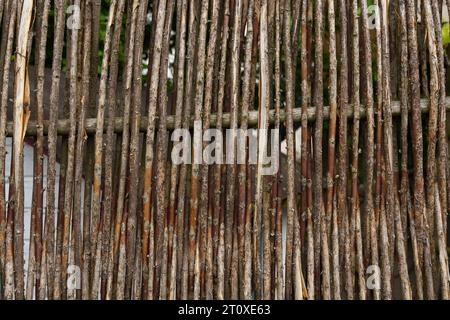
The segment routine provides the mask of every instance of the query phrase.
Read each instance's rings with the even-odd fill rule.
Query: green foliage
[[[100,74],[101,65],[104,54],[104,48],[106,33],[106,28],[108,19],[109,9],[112,0],[105,0],[101,2],[100,23],[99,36],[98,59],[98,71]],[[53,50],[53,45],[55,22],[56,17],[55,14],[55,8],[51,5],[49,12],[47,46],[45,63],[47,68],[52,68]],[[125,38],[126,20],[127,16],[125,11],[123,21],[122,32],[120,41],[119,56],[119,70],[123,70],[126,58],[125,51]],[[64,43],[62,64],[63,66],[63,70],[67,70],[68,65],[67,60],[67,39]],[[37,50],[32,50],[29,63],[34,64],[36,60],[35,54]],[[68,37],[67,30],[65,36]],[[36,41],[33,45],[36,46]],[[118,74],[121,75],[122,71]]]
[[[444,47],[446,47],[449,43],[450,45],[450,24],[448,23],[444,23],[442,26],[442,38]]]
[[[369,15],[371,13],[370,11],[370,7],[374,5],[374,0],[367,0],[367,5],[369,12],[368,11]],[[361,16],[362,9],[359,6],[358,11],[358,16]]]

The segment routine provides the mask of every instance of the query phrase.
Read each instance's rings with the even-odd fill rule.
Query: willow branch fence
[[[447,120],[450,102],[445,20],[450,0],[108,0],[0,0],[0,299],[34,300],[83,299],[246,299],[317,299],[332,300],[449,299],[450,274],[448,260],[448,211],[450,207],[450,175]],[[174,143],[170,140],[173,130],[193,131],[194,123],[201,123],[201,131],[257,128],[257,164],[238,163],[236,151],[250,159],[251,139],[233,151],[230,164],[175,164],[171,159]],[[263,160],[267,152],[280,154],[280,169],[272,175],[265,175]],[[270,143],[267,130],[275,130],[283,142],[280,150]],[[30,161],[34,170],[29,194],[23,166]],[[32,143],[32,159],[23,156],[27,141]],[[23,205],[30,196],[32,205],[29,215]],[[214,155],[228,156],[222,147]],[[233,146],[239,138],[231,134]],[[199,142],[206,148],[212,141]]]

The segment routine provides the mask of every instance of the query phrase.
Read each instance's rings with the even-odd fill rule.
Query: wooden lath
[[[69,119],[60,119],[56,122],[57,134],[63,136],[68,135],[69,131]],[[85,128],[86,134],[93,135],[96,131],[96,118],[85,118]],[[249,111],[247,120],[249,128],[256,128],[258,125],[258,111]],[[38,127],[37,121],[29,120],[27,128],[26,135],[31,137],[36,136]],[[123,118],[117,115],[113,127],[114,132],[118,134],[123,133]],[[396,117],[401,116],[402,112],[401,110],[400,101],[391,101],[392,115]],[[225,113],[220,116],[221,120],[221,128],[230,128],[230,121],[231,117],[229,113]],[[295,108],[293,111],[293,123],[300,124],[302,120],[302,108]],[[148,124],[148,117],[141,115],[139,123],[139,131],[142,133],[146,132]],[[309,107],[307,110],[307,122],[314,123],[316,119],[315,107]],[[167,116],[166,127],[170,131],[176,128],[176,116]],[[425,116],[429,111],[429,99],[421,99],[420,104],[420,110]],[[219,116],[216,114],[210,114],[210,128],[218,128],[218,120]],[[275,125],[276,121],[276,115],[275,110],[270,110],[268,120],[271,126]],[[323,115],[324,121],[330,121],[330,106],[324,106]],[[12,137],[13,133],[13,122],[7,122],[6,129],[6,133],[7,137]],[[363,120],[367,118],[367,111],[365,106],[361,106],[359,110],[359,117]],[[352,119],[354,114],[354,107],[348,104],[346,114],[348,119]],[[286,118],[286,112],[280,109],[279,116],[280,122],[284,122]],[[49,120],[44,120],[43,130],[46,135],[48,131]],[[450,97],[447,97],[445,102],[446,110],[450,112]],[[191,130],[194,126],[194,117],[191,117],[191,121],[187,121]],[[109,123],[108,119],[105,119],[105,125]]]

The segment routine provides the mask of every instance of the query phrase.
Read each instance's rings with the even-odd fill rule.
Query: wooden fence
[[[449,64],[447,54],[448,23],[441,20],[450,0],[109,0],[0,0],[0,294],[1,299],[388,299],[448,299],[450,293],[447,234],[448,211],[450,207],[450,172],[446,120]],[[231,131],[231,155],[223,148],[215,149],[215,156],[228,156],[232,164],[174,163],[172,133],[181,129],[190,134],[199,122],[201,131],[258,128],[257,140],[238,144],[236,131]],[[268,176],[262,160],[267,151],[279,156],[280,169]],[[238,163],[236,153],[243,152],[246,161],[256,145],[258,163]],[[32,183],[23,177],[28,162],[33,169]],[[269,138],[269,129],[279,134],[281,148]],[[193,146],[193,158],[203,154]],[[24,206],[29,197],[32,204],[29,212]],[[207,147],[212,141],[200,141],[200,147]],[[24,152],[32,144],[31,156]]]

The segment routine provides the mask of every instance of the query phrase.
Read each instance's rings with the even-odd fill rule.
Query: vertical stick
[[[303,221],[307,220],[310,215],[310,208],[308,205],[308,189],[307,185],[308,169],[308,131],[309,129],[308,124],[307,111],[310,104],[310,91],[309,78],[308,74],[310,65],[310,60],[309,47],[311,30],[308,27],[308,17],[312,5],[310,1],[304,0],[302,6],[301,26],[302,32],[302,37],[301,54],[302,58],[301,69],[301,87],[302,97],[301,106],[302,110],[301,115],[301,177],[302,181],[301,190],[302,191],[300,217]],[[315,285],[312,280],[314,271],[312,268],[314,267],[314,251],[308,250],[307,253],[307,271],[308,291],[313,291],[311,285]],[[309,223],[305,229],[304,226],[306,225],[302,223],[303,230],[304,228],[310,237],[310,230],[312,227]],[[303,243],[304,230],[301,234],[301,243]]]
[[[328,252],[328,241],[325,226],[323,222],[323,214],[322,210],[323,204],[323,154],[322,150],[323,130],[323,45],[322,41],[324,24],[323,17],[323,10],[324,6],[322,1],[316,1],[315,16],[315,67],[314,102],[316,110],[315,135],[314,140],[314,186],[315,201],[314,204],[314,237],[315,251],[314,255],[315,261],[315,286],[317,298],[320,298],[321,294],[320,290],[321,286],[320,272],[321,266],[323,271],[322,278],[323,276],[322,293],[325,300],[330,300],[330,276]]]
[[[388,53],[386,45],[387,37],[386,33],[387,23],[386,6],[380,7],[380,2],[376,1],[375,3],[381,11],[380,18],[380,27],[376,31],[377,65],[377,71],[381,84],[378,88],[378,97],[377,150],[377,156],[380,175],[380,201],[378,204],[380,227],[380,246],[383,298],[387,300],[392,299],[391,276],[392,278],[392,261],[393,237],[391,228],[392,222],[390,218],[393,212],[393,166],[392,117],[390,107],[390,90],[388,87],[390,74],[388,65],[385,58]],[[383,203],[386,197],[387,202]]]
[[[201,240],[202,234],[202,226],[206,220],[198,217],[199,203],[200,179],[201,179],[200,165],[203,161],[202,144],[201,140],[202,134],[201,132],[196,133],[195,130],[201,130],[202,126],[194,127],[194,135],[191,174],[191,187],[190,216],[189,220],[190,226],[190,230],[189,253],[190,257],[194,257],[196,248]],[[194,110],[194,121],[199,125],[202,121],[204,92],[206,51],[206,37],[207,27],[206,23],[208,18],[209,1],[202,0],[201,4],[200,23],[198,36],[197,55],[197,77],[195,89]],[[193,298],[196,300],[200,298],[200,274],[195,274],[195,262],[198,258],[194,258],[189,261],[190,272],[194,286],[194,294]],[[203,220],[198,224],[198,220]],[[200,265],[197,269],[200,270]]]
[[[56,21],[54,37],[52,72],[52,86],[50,100],[50,112],[48,134],[48,158],[47,181],[45,234],[44,247],[46,250],[46,266],[42,265],[41,269],[45,268],[47,273],[46,278],[48,282],[48,295],[49,299],[53,299],[53,293],[55,284],[54,269],[55,265],[54,246],[54,234],[55,230],[54,226],[55,212],[55,188],[56,166],[56,148],[57,140],[56,121],[58,118],[58,112],[60,100],[60,84],[61,68],[64,33],[64,24],[65,0],[55,1],[56,11]],[[41,296],[41,300],[46,297]],[[46,293],[42,292],[43,295]],[[45,288],[40,289],[45,290]]]
[[[157,107],[159,78],[159,72],[152,75],[149,87],[148,126],[147,130],[146,145],[145,171],[144,178],[144,193],[143,197],[144,201],[144,239],[143,243],[144,257],[147,257],[148,251],[146,247],[149,237],[149,224],[151,212],[151,200],[152,178],[153,160],[154,154],[153,150],[155,137],[155,120]],[[167,2],[168,1],[163,0],[159,1],[156,19],[155,43],[154,46],[155,50],[152,59],[152,68],[155,70],[159,70],[162,58],[161,53],[163,42],[163,37],[165,17],[165,13]],[[153,294],[149,289],[148,295]],[[157,245],[161,245],[161,243],[157,243]],[[153,267],[151,266],[151,273]]]
[[[37,95],[37,121],[38,125],[35,154],[37,160],[35,173],[36,195],[36,202],[37,222],[35,226],[35,233],[34,240],[30,239],[31,241],[35,241],[36,261],[35,275],[36,281],[36,291],[35,296],[37,300],[40,287],[40,281],[41,261],[43,253],[42,248],[42,240],[43,202],[43,168],[44,146],[44,132],[43,128],[44,118],[44,91],[45,60],[48,28],[48,20],[50,1],[47,0],[42,3],[39,13],[39,27],[37,48],[38,54],[37,77],[37,83],[36,87]]]
[[[88,0],[85,4],[85,14],[83,22],[84,24],[83,45],[84,51],[82,61],[82,76],[81,101],[78,112],[78,130],[76,139],[76,155],[74,180],[75,184],[74,189],[73,212],[73,226],[75,242],[75,265],[81,266],[82,247],[81,210],[81,197],[83,174],[83,164],[85,145],[87,139],[85,131],[85,119],[90,97],[90,81],[91,45],[92,16],[90,13],[92,2]],[[85,285],[89,286],[89,278],[85,284]],[[84,296],[85,300],[88,297]]]
[[[236,163],[236,133],[238,121],[240,82],[240,74],[241,70],[240,65],[241,32],[242,24],[242,12],[243,0],[236,0],[234,11],[234,26],[232,35],[231,54],[231,116],[229,143],[229,147],[227,147],[227,178],[226,203],[225,212],[226,216],[225,227],[225,264],[226,262],[225,270],[231,270],[233,235],[235,208],[235,189],[237,168]],[[231,274],[226,277],[225,294],[230,293],[232,288],[231,284],[233,280]]]
[[[284,282],[283,246],[282,241],[283,243],[282,219],[283,213],[281,207],[281,202],[279,186],[279,178],[280,174],[277,174],[274,186],[276,193],[274,201],[275,218],[276,222],[274,241],[275,251],[274,253],[276,262],[275,283],[276,286],[275,291],[276,292],[275,299],[279,300],[283,300],[285,291]],[[277,0],[275,10],[275,128],[279,133],[280,127],[281,93],[281,40],[282,23],[281,10],[281,0]]]
[[[347,18],[346,5],[344,1],[340,0],[339,2],[339,6],[341,33],[341,46],[340,58],[341,66],[339,78],[340,85],[339,90],[338,112],[339,124],[338,168],[337,199],[337,208],[338,224],[341,229],[340,232],[340,251],[344,256],[348,254],[348,240],[346,226],[348,224],[347,201],[347,164],[348,160],[347,147],[347,127],[346,106],[348,98],[348,66],[347,43]],[[344,265],[344,272],[346,276],[346,281],[351,276],[350,267],[347,261]]]
[[[446,132],[446,113],[445,109],[446,89],[446,76],[442,38],[441,17],[440,12],[442,12],[442,2],[440,6],[437,1],[433,1],[432,4],[433,14],[435,26],[437,43],[437,52],[439,64],[439,90],[440,88],[439,95],[438,144],[437,157],[437,178],[439,189],[440,208],[442,214],[440,218],[436,217],[436,223],[442,223],[442,229],[443,235],[439,234],[440,230],[437,230],[439,239],[439,258],[441,269],[445,269],[445,264],[447,264],[447,271],[448,269],[448,254],[443,250],[446,245],[442,246],[442,240],[445,245],[447,238],[447,220],[448,208],[447,203],[448,199],[446,190],[447,180],[446,168],[447,164],[447,160],[446,151],[448,147],[447,145]],[[448,281],[449,273],[444,271],[441,275],[442,283],[442,298],[448,300],[450,294]]]
[[[209,193],[210,184],[209,183],[209,167],[210,163],[209,162],[201,168],[202,172],[201,174],[202,184],[201,188],[200,211],[201,219],[200,224],[203,229],[202,233],[204,238],[202,242],[202,246],[206,254],[205,268],[206,272],[206,282],[205,295],[206,299],[212,299],[213,295],[212,280],[212,244],[207,240],[209,231],[211,228],[211,221],[212,217],[209,216],[210,211],[209,209],[210,205],[208,202],[210,198]],[[212,4],[212,22],[210,32],[209,44],[207,49],[206,70],[205,95],[203,116],[204,114],[203,131],[205,134],[210,128],[210,115],[212,107],[212,100],[215,63],[218,28],[220,4],[218,0],[214,0]],[[247,38],[252,32],[250,29],[251,22],[250,20]],[[252,4],[250,4],[249,13],[252,9]],[[206,147],[208,143],[204,142],[203,146]],[[251,79],[247,79],[249,84]]]
[[[188,5],[185,0],[176,2],[177,19],[176,58],[176,63],[174,80],[176,84],[175,119],[175,131],[180,130],[182,126],[183,108],[184,80],[186,56],[187,10]],[[176,215],[177,195],[177,186],[179,174],[179,165],[172,163],[170,175],[170,185],[168,211],[169,213],[168,221],[169,219],[168,234],[169,232],[168,249],[172,254],[169,258],[172,264],[169,279],[169,299],[172,300],[176,299],[177,294],[177,272],[182,261],[178,259],[178,252],[173,256],[173,251],[178,251],[178,223],[184,226],[184,217],[180,217],[178,213]],[[177,223],[177,228],[173,225]],[[173,239],[177,236],[177,240]]]
[[[112,218],[116,201],[112,195],[113,191],[113,158],[113,152],[115,143],[113,131],[114,123],[117,107],[117,87],[119,68],[119,52],[122,33],[122,23],[116,23],[112,32],[112,40],[110,52],[109,73],[108,88],[109,92],[108,115],[108,122],[106,132],[106,143],[104,161],[105,170],[104,175],[103,215],[102,220],[102,240],[100,244],[102,248],[101,253],[101,297],[105,299],[105,295],[112,294],[112,288],[109,281],[111,278],[107,268],[113,268],[117,261],[117,252],[113,250],[117,247],[115,243],[119,241],[117,234],[111,235],[111,230],[114,230]],[[117,5],[115,19],[121,22],[124,14],[125,1],[120,1]]]
[[[116,294],[119,300],[130,297],[131,286],[128,283],[127,273],[134,269],[134,261],[126,260],[125,254],[128,256],[133,254],[127,245],[127,238],[135,236],[127,233],[127,224],[129,216],[136,213],[131,213],[127,205],[124,200],[124,195],[126,176],[126,172],[128,165],[129,140],[130,134],[129,130],[131,107],[131,88],[133,81],[133,68],[135,49],[136,26],[138,20],[139,4],[138,0],[134,0],[131,9],[129,41],[125,72],[124,95],[123,126],[121,164],[120,169],[120,183],[117,208],[118,212],[123,210],[125,212],[122,220],[119,250],[119,261]]]
[[[216,225],[215,230],[216,237],[218,237],[216,267],[217,268],[216,277],[218,278],[216,287],[215,297],[219,300],[224,299],[224,294],[225,260],[224,233],[225,223],[224,219],[220,219],[222,211],[221,202],[223,193],[222,174],[222,167],[220,163],[215,166],[214,179],[214,188],[217,190],[214,199],[214,220]],[[227,59],[227,48],[229,33],[229,22],[230,12],[229,1],[225,1],[224,8],[224,14],[221,41],[221,52],[219,76],[219,89],[217,101],[217,124],[216,129],[222,133],[222,119],[224,106],[225,92],[225,87]],[[219,143],[216,152],[218,156],[223,157],[223,150]]]
[[[111,51],[112,27],[114,20],[121,10],[118,9],[118,2],[114,1],[110,7],[107,24],[105,38],[104,54],[102,63],[99,90],[98,106],[97,111],[97,120],[95,140],[94,163],[93,195],[92,198],[92,224],[91,228],[93,231],[92,235],[94,240],[91,244],[91,253],[95,255],[94,270],[99,270],[100,261],[97,261],[97,251],[102,251],[95,246],[102,247],[102,239],[100,239],[100,227],[101,191],[102,185],[101,181],[102,177],[103,134],[104,128],[104,117],[106,101],[106,90],[108,74],[108,67]],[[97,272],[94,272],[93,276],[91,292],[91,299],[97,299],[98,295],[100,276]]]
[[[267,1],[261,1],[261,13],[260,28],[261,32],[260,49],[261,77],[261,82],[260,89],[261,99],[258,126],[258,162],[256,176],[256,186],[255,213],[258,217],[258,220],[261,221],[265,210],[263,208],[263,185],[264,181],[263,166],[263,160],[266,153],[268,140],[267,136],[268,130],[268,114],[270,107],[270,91],[269,52],[268,25],[268,5]],[[268,295],[270,291],[270,268],[267,263],[271,262],[266,260],[268,253],[265,248],[264,251],[264,258],[262,264],[263,280],[262,287],[263,299],[269,299]],[[264,241],[264,248],[266,247],[266,241]]]
[[[426,219],[427,223],[425,226],[428,232],[429,238],[429,243],[425,245],[424,250],[430,250],[433,266],[432,270],[425,266],[425,273],[428,285],[434,288],[431,272],[436,268],[438,263],[436,255],[435,224],[435,210],[436,203],[434,186],[436,181],[436,152],[437,140],[438,118],[440,91],[440,73],[439,68],[440,66],[437,54],[437,43],[436,34],[431,4],[432,3],[428,2],[424,4],[424,9],[427,33],[430,69],[430,99],[428,131],[426,173],[426,184],[427,214]],[[429,294],[432,288],[428,288]],[[429,245],[431,248],[427,248]]]
[[[34,3],[32,0],[24,0],[21,10],[18,37],[16,61],[15,62],[15,90],[14,113],[14,149],[13,154],[14,158],[15,192],[14,250],[14,258],[16,281],[16,299],[20,300],[24,299],[24,259],[23,255],[24,211],[24,192],[23,159],[23,144],[29,116],[30,91],[28,73],[28,59],[29,55],[28,48],[28,44],[32,22]]]
[[[11,165],[11,172],[9,184],[10,185],[9,194],[9,198],[8,213],[6,231],[6,247],[5,270],[5,283],[4,296],[6,300],[11,300],[15,299],[15,289],[14,264],[14,242],[13,238],[14,230],[14,203],[15,197],[14,178],[14,174],[13,165],[14,159],[12,156]]]
[[[77,54],[78,48],[78,30],[76,26],[71,29],[70,64],[70,81],[69,104],[70,109],[69,113],[70,117],[70,131],[68,141],[68,154],[65,187],[66,196],[64,198],[64,226],[63,241],[62,264],[62,292],[63,298],[66,298],[67,290],[67,283],[66,281],[69,256],[70,228],[73,205],[73,186],[76,136],[77,124],[76,113],[77,115],[77,78],[78,58]],[[80,7],[80,1],[76,0],[74,5]]]
[[[157,208],[158,213],[157,218],[156,230],[158,231],[156,240],[157,244],[156,250],[157,255],[156,266],[156,274],[160,281],[159,295],[159,299],[166,299],[167,293],[167,268],[168,258],[167,243],[168,239],[167,232],[167,207],[166,203],[167,191],[166,186],[167,154],[167,86],[166,87],[167,80],[168,58],[169,44],[174,6],[174,1],[170,0],[167,5],[164,32],[164,41],[161,55],[162,59],[162,63],[160,79],[159,100],[160,111],[157,148],[157,182],[156,186]],[[162,238],[159,242],[160,237],[162,231]]]
[[[5,197],[5,178],[6,138],[6,128],[8,101],[8,94],[11,63],[11,57],[13,48],[14,34],[16,19],[15,11],[17,3],[15,1],[10,3],[10,12],[7,16],[10,22],[6,23],[8,29],[6,39],[6,44],[2,70],[2,91],[0,107],[0,247],[1,267],[5,275],[5,286],[4,297],[7,299],[13,299],[14,294],[13,291],[14,289],[12,252],[8,247],[8,243],[12,241],[12,233],[10,229],[8,232],[10,218],[7,214],[7,205]]]
[[[284,11],[284,27],[283,38],[285,57],[286,83],[286,121],[287,137],[288,159],[288,180],[287,191],[288,189],[287,224],[286,253],[286,297],[287,299],[291,298],[292,286],[291,277],[292,273],[293,243],[294,222],[296,210],[295,209],[295,183],[294,179],[295,173],[294,136],[293,119],[294,97],[294,89],[292,65],[291,38],[290,24],[291,12],[290,3],[285,0]],[[301,270],[301,265],[296,264],[296,269]],[[295,296],[296,299],[302,299],[302,297]]]
[[[92,157],[87,160],[89,165],[93,165],[93,181],[88,177],[85,181],[93,186],[87,185],[86,191],[88,198],[84,200],[90,200],[92,192],[92,207],[88,207],[92,214],[90,229],[90,253],[93,257],[90,269],[92,283],[89,292],[91,299],[99,299],[100,283],[102,277],[101,272],[103,267],[102,258],[102,246],[104,239],[102,229],[106,223],[107,217],[110,213],[103,208],[102,212],[101,204],[95,202],[100,201],[100,197],[102,177],[102,159],[103,146],[99,147],[97,144],[99,140],[103,140],[103,130],[101,133],[97,132],[95,138],[95,145],[92,145],[93,153]],[[100,79],[100,97],[106,93],[107,70],[102,68],[103,79]],[[101,116],[97,115],[97,126],[101,121],[101,127],[103,128],[104,118],[104,102],[102,108],[99,101],[99,107],[97,113],[101,112]],[[105,40],[108,46],[110,46],[111,38],[111,27],[108,27]],[[109,15],[113,15],[117,8],[113,9],[116,4],[114,2]],[[109,55],[110,49],[106,50],[104,55]],[[100,150],[98,154],[95,150]]]
[[[408,34],[405,5],[405,0],[399,2],[399,10],[401,22],[402,37],[401,52],[402,59],[401,60],[401,83],[400,96],[402,107],[401,149],[402,156],[401,161],[401,169],[402,173],[401,182],[401,207],[406,213],[406,217],[410,222],[410,230],[412,246],[412,251],[415,271],[416,285],[416,299],[423,299],[422,272],[420,268],[419,255],[418,257],[417,239],[415,227],[414,215],[410,207],[409,190],[408,156],[408,120],[410,108],[408,99],[409,99],[408,91],[409,91],[408,77],[410,73],[408,66],[409,47],[408,46]]]
[[[197,9],[195,2],[191,2],[189,10],[189,36],[190,34],[187,56],[188,61],[186,79],[187,79],[184,98],[185,112],[185,119],[183,129],[189,130],[191,122],[191,111],[193,102],[192,97],[193,86],[196,74],[194,68],[196,61],[195,57],[196,55],[196,40],[198,32]],[[184,240],[185,252],[183,256],[182,281],[182,291],[181,298],[187,300],[190,294],[189,289],[190,278],[189,259],[191,259],[191,252],[189,248],[190,235],[188,230],[190,230],[190,218],[188,212],[191,213],[186,208],[185,228],[184,232],[186,237]],[[187,164],[183,164],[180,173],[180,179],[179,196],[180,200],[178,208],[181,215],[185,215],[185,206],[191,205],[189,201],[185,202],[187,200],[188,188],[191,184],[188,185],[186,179],[188,177],[187,172],[188,169]]]
[[[351,221],[350,226],[354,228],[349,233],[354,235],[351,240],[353,252],[356,247],[356,256],[354,261],[356,261],[356,269],[359,289],[358,290],[358,296],[360,300],[366,300],[365,273],[363,260],[361,226],[359,196],[358,187],[359,189],[358,174],[359,155],[360,151],[359,145],[360,125],[360,71],[359,42],[360,34],[359,29],[358,6],[358,0],[353,0],[351,9],[352,15],[352,27],[353,31],[352,38],[352,79],[353,83],[352,88],[352,93],[353,113],[354,119],[353,123],[352,160],[351,169],[352,191],[352,202]],[[354,282],[352,286],[354,290]]]
[[[423,241],[427,241],[428,236],[425,231],[424,223],[424,216],[426,208],[424,197],[423,162],[423,141],[422,118],[420,110],[420,91],[419,82],[417,33],[416,26],[416,18],[414,4],[412,0],[406,0],[407,16],[409,52],[410,81],[411,99],[412,128],[411,132],[413,151],[414,179],[414,211],[413,216],[415,217],[417,234],[419,242],[419,256],[425,259],[423,263],[430,265],[431,261],[428,257],[424,257],[424,253]],[[427,294],[431,294],[430,289]]]
[[[330,119],[329,122],[328,147],[328,159],[326,205],[325,212],[326,216],[325,220],[328,225],[328,230],[330,230],[332,219],[334,186],[335,178],[336,150],[336,135],[337,113],[337,68],[336,45],[335,7],[334,0],[328,0],[328,17],[329,39],[329,53],[330,57],[329,78]],[[338,286],[335,285],[339,277],[339,265],[332,264],[333,294],[333,298],[337,300],[340,295]]]

